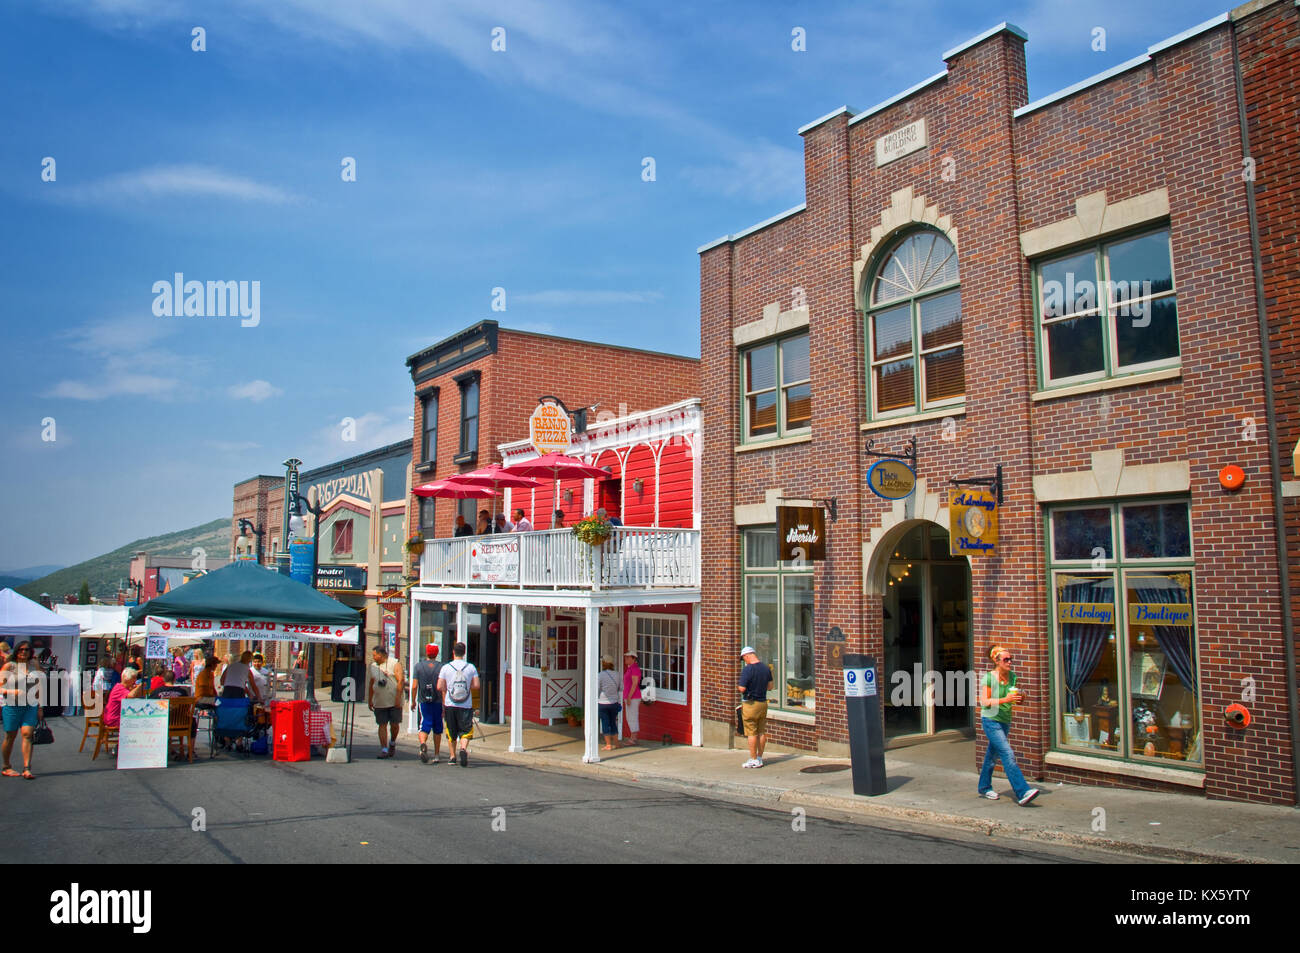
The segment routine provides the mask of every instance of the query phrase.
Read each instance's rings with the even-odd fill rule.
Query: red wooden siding
[[[630,451],[625,460],[623,477],[624,481],[624,521],[626,526],[654,526],[654,503],[656,490],[653,453],[648,445],[639,444]],[[643,490],[639,493],[634,490],[634,483],[638,478],[644,481]]]
[[[669,440],[661,451],[658,489],[660,510],[659,525],[666,527],[691,527],[693,518],[693,460],[688,446],[684,440]]]
[[[545,725],[549,723],[537,716],[540,709],[540,678],[525,675],[523,682],[523,712],[524,721],[536,724]],[[507,716],[511,715],[511,689],[513,673],[507,673],[505,677],[504,690],[504,706]]]

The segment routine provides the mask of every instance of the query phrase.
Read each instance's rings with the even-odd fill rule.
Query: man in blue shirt
[[[762,768],[763,762],[762,757],[766,742],[767,694],[774,682],[770,666],[760,661],[753,646],[745,646],[741,651],[741,657],[746,663],[740,675],[738,689],[742,694],[742,717],[751,758],[741,766],[747,768]]]

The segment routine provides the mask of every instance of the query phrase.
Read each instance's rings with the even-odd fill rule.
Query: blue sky
[[[1221,1],[969,2],[701,3],[688,8],[663,3],[293,0],[49,0],[40,4],[0,2],[0,284],[4,341],[0,570],[42,563],[72,563],[139,538],[230,515],[233,483],[298,456],[309,468],[410,436],[411,391],[405,357],[484,317],[514,328],[698,355],[698,248],[802,202],[802,125],[846,103],[862,110],[941,70],[943,51],[1007,19],[1026,30],[1031,100],[1098,73],[1228,8]],[[155,316],[153,285],[179,272],[188,280],[259,281],[260,322],[246,328],[238,317]],[[506,289],[506,312],[491,311],[493,288]],[[356,182],[342,181],[343,157],[356,159]],[[642,181],[644,156],[655,158],[655,182]],[[791,50],[794,28],[806,30],[806,51]],[[192,50],[194,26],[204,28],[206,51]],[[44,158],[54,158],[55,181],[41,181]],[[1092,49],[1096,26],[1106,29],[1106,50]],[[504,28],[505,51],[492,50],[494,27]],[[354,442],[342,439],[345,417],[356,421]]]

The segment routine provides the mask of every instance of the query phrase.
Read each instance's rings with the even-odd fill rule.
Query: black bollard
[[[844,686],[854,793],[858,795],[875,796],[886,793],[883,730],[876,663],[874,656],[845,653],[843,657]]]

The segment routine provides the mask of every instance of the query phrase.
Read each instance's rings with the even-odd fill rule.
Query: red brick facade
[[[589,415],[589,424],[673,403],[699,394],[699,360],[692,358],[503,329],[489,320],[407,359],[415,384],[414,454],[417,466],[424,463],[424,397],[437,388],[439,412],[435,468],[416,471],[415,486],[501,461],[496,447],[528,433],[528,419],[541,396],[557,396],[571,412],[598,405]],[[460,450],[461,388],[455,379],[475,370],[479,373],[479,414],[477,456],[460,464],[454,461]],[[447,351],[472,349],[481,339],[484,355],[423,380],[422,371],[446,360]],[[456,510],[453,502],[438,500],[435,512],[435,536],[452,536]],[[545,504],[532,519],[539,530],[549,526],[549,493]],[[576,503],[563,507],[570,519],[580,517]],[[418,526],[418,508],[413,507],[412,533]]]
[[[994,641],[1010,647],[1031,697],[1016,717],[1015,747],[1027,776],[1164,788],[1163,772],[1053,759],[1045,514],[1035,480],[1092,471],[1096,452],[1123,451],[1123,467],[1185,468],[1195,557],[1196,635],[1206,796],[1292,804],[1295,786],[1274,516],[1262,364],[1234,64],[1234,39],[1240,49],[1257,185],[1285,480],[1300,431],[1296,211],[1297,10],[1289,0],[1255,7],[1152,53],[1146,61],[1071,94],[1028,109],[1023,36],[1002,28],[951,53],[945,74],[898,101],[858,117],[843,110],[804,130],[806,205],[768,225],[701,250],[701,349],[704,411],[703,600],[703,717],[719,731],[730,721],[744,629],[737,506],[760,507],[773,489],[788,497],[837,499],[839,520],[828,524],[828,556],[814,571],[815,717],[768,722],[773,743],[835,751],[847,740],[840,671],[825,664],[825,632],[838,625],[848,637],[847,649],[883,657],[882,599],[864,555],[872,546],[891,548],[903,531],[887,518],[895,508],[866,489],[867,441],[895,453],[916,436],[923,492],[943,494],[950,479],[1004,473],[998,556],[970,559],[973,658],[980,669]],[[1045,395],[1040,380],[1034,265],[1024,234],[1088,216],[1088,202],[1119,221],[1128,205],[1165,190],[1168,211],[1140,219],[1170,231],[1181,360],[1176,371]],[[960,267],[965,408],[870,425],[863,311],[855,293],[891,240],[917,228],[939,229],[955,240]],[[786,313],[805,300],[811,345],[812,423],[810,441],[743,451],[738,350],[732,331],[757,322],[774,302]],[[921,118],[927,122],[927,146],[877,168],[876,140]],[[1227,725],[1222,709],[1239,698],[1243,677],[1255,679],[1254,724],[1244,732]],[[1248,478],[1238,491],[1220,487],[1219,470],[1228,463],[1242,467]],[[1300,547],[1300,505],[1288,500],[1292,561]],[[1051,245],[1053,254],[1120,234],[1103,225],[1087,239]],[[1292,600],[1300,609],[1300,564],[1292,568]],[[1130,490],[1089,498],[1121,503]],[[1248,419],[1260,437],[1243,441]]]

